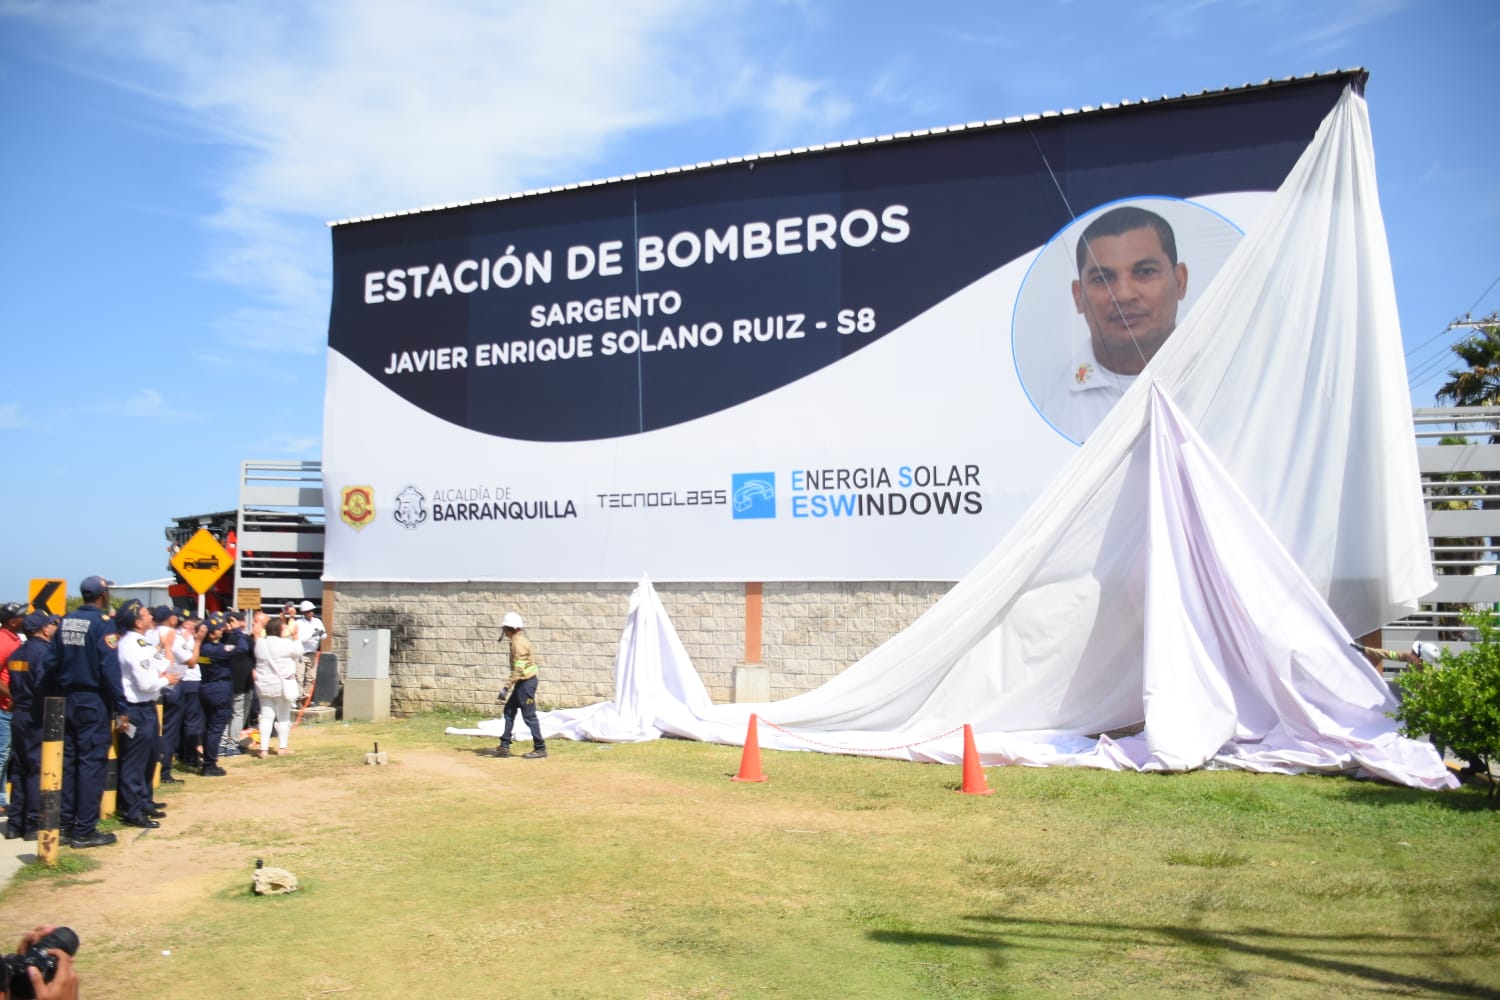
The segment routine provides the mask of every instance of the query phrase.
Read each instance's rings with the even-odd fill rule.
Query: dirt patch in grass
[[[167,805],[168,816],[159,830],[145,831],[104,822],[120,839],[116,845],[78,853],[64,846],[60,856],[85,856],[100,866],[71,884],[59,913],[36,913],[36,919],[68,923],[86,940],[113,927],[148,924],[156,915],[190,909],[208,894],[222,890],[227,872],[242,871],[248,888],[254,848],[260,839],[251,834],[273,823],[294,831],[343,806],[351,789],[332,778],[303,778],[292,758],[270,762],[238,756],[223,762],[230,774],[216,778],[186,777],[183,785],[157,788],[158,799]],[[0,905],[0,917],[9,911]]]

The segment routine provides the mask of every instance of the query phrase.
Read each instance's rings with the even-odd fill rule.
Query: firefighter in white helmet
[[[1440,648],[1433,643],[1420,641],[1414,643],[1409,651],[1364,646],[1358,643],[1350,643],[1353,647],[1362,653],[1377,668],[1382,661],[1404,662],[1413,665],[1427,665],[1436,664],[1440,657]]]
[[[512,756],[511,750],[512,736],[516,715],[519,711],[531,733],[533,742],[533,749],[521,756],[526,759],[539,759],[547,757],[547,753],[536,710],[536,693],[538,682],[538,669],[531,644],[523,633],[524,621],[516,611],[506,612],[502,620],[502,640],[509,641],[510,672],[506,687],[502,688],[499,696],[504,705],[505,726],[496,754],[503,758]]]

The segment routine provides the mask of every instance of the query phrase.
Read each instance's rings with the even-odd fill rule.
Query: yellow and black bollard
[[[115,814],[118,783],[118,746],[121,735],[111,724],[111,730],[104,787],[101,797],[100,817],[109,817]]]
[[[164,731],[164,707],[159,700],[156,705],[156,710],[158,726],[158,739],[154,754],[155,764],[151,772],[151,786],[154,792],[159,786],[162,764],[161,746],[162,742],[161,735]]]
[[[65,721],[65,699],[61,697],[47,697],[44,702],[40,772],[39,826],[37,844],[37,854],[40,861],[50,867],[56,866],[60,840],[59,832],[62,792],[63,766],[63,741]]]

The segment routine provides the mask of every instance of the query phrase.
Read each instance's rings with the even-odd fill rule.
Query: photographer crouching
[[[3,974],[0,978],[0,998],[40,998],[44,1000],[77,1000],[79,993],[79,980],[73,967],[73,956],[79,944],[77,936],[69,927],[37,926],[22,938],[15,954],[2,956]]]

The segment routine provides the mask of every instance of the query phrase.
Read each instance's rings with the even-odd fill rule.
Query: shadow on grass
[[[1408,788],[1399,788],[1356,781],[1340,791],[1339,797],[1350,804],[1381,806],[1428,806],[1457,812],[1474,813],[1492,811],[1500,807],[1500,800],[1487,798],[1488,786],[1475,782],[1466,782],[1461,788],[1442,792]]]
[[[466,746],[456,748],[458,752],[482,758],[491,758],[493,759],[498,757],[498,748],[494,745],[483,745],[479,746]]]
[[[1442,961],[1452,956],[1440,948],[1436,939],[1410,934],[1361,934],[1297,935],[1257,928],[1221,932],[1190,926],[1159,926],[1073,921],[1051,921],[970,914],[966,919],[987,928],[972,934],[885,930],[870,931],[869,939],[890,944],[967,948],[989,953],[1018,952],[1028,949],[1043,952],[1072,951],[1084,956],[1091,945],[1118,954],[1123,948],[1180,945],[1248,956],[1273,964],[1265,970],[1237,970],[1235,974],[1242,987],[1255,978],[1294,978],[1305,985],[1307,977],[1293,970],[1307,969],[1345,976],[1368,983],[1435,996],[1500,998],[1500,990],[1455,979],[1405,973],[1374,965],[1362,941],[1383,949],[1393,958]],[[1276,965],[1286,967],[1278,974]]]

